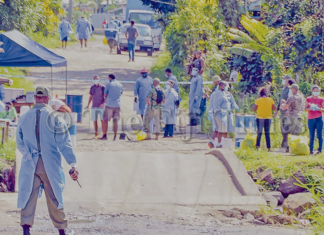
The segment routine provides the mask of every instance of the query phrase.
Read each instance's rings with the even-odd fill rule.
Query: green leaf
[[[227,51],[230,53],[237,55],[243,56],[249,58],[251,57],[254,52],[253,50],[245,49],[247,48],[231,47],[227,47],[226,50]]]

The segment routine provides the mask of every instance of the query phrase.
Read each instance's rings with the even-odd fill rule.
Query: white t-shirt
[[[53,110],[57,110],[56,111],[60,109],[61,105],[62,106],[66,104],[62,101],[58,99],[53,98],[53,100],[52,98],[49,102],[50,107],[51,106]]]
[[[237,80],[238,72],[234,70],[233,72],[232,70],[230,77],[230,81],[232,81],[233,80],[236,84]]]

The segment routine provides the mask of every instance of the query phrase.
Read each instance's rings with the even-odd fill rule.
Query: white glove
[[[197,101],[199,97],[197,95],[195,98],[195,101]]]

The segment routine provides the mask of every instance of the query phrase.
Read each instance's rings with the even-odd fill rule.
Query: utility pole
[[[108,15],[109,11],[109,0],[107,0],[106,12]]]
[[[72,24],[72,20],[73,8],[73,0],[69,0],[68,15],[68,20],[70,24]]]

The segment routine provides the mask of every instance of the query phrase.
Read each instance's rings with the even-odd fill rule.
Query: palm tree
[[[282,54],[278,53],[272,49],[267,40],[267,35],[268,37],[270,31],[268,27],[260,22],[245,15],[243,15],[241,19],[241,23],[245,29],[249,34],[234,28],[230,28],[227,36],[232,40],[234,45],[225,49],[232,54],[243,56],[248,58],[252,56],[253,53],[257,53],[261,55],[261,59],[264,63],[268,63],[272,65],[276,76],[280,74],[282,70],[283,60]]]
[[[227,36],[234,41],[239,43],[236,43],[231,47],[226,48],[227,51],[231,53],[247,57],[249,57],[255,52],[259,53],[263,55],[270,54],[271,52],[267,45],[266,37],[268,34],[268,27],[260,22],[243,15],[241,19],[241,23],[245,29],[250,33],[248,34],[240,30],[234,28],[230,28]]]

